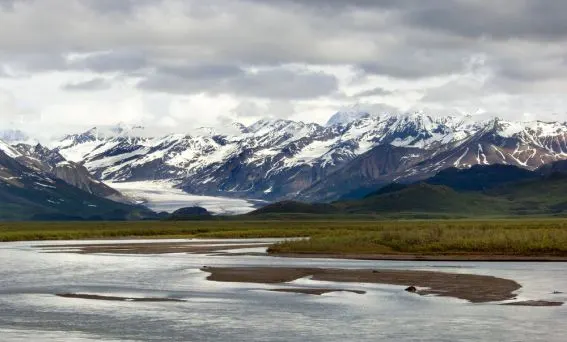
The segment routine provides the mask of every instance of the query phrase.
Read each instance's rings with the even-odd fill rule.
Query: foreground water
[[[564,341],[567,334],[567,307],[523,307],[488,304],[471,304],[461,300],[436,297],[424,297],[404,292],[402,287],[385,285],[324,283],[302,278],[287,286],[348,288],[367,291],[364,295],[342,292],[336,292],[320,296],[265,291],[283,286],[211,282],[206,280],[207,273],[198,270],[203,266],[307,266],[312,267],[417,269],[492,275],[517,280],[523,287],[518,293],[518,299],[567,301],[567,263],[412,262],[274,258],[265,256],[176,254],[156,255],[125,255],[58,253],[47,253],[33,246],[47,243],[0,243],[0,341],[291,341]],[[57,293],[83,293],[129,297],[164,297],[184,299],[186,302],[118,302],[56,297]],[[262,249],[253,248],[246,251],[257,251]]]

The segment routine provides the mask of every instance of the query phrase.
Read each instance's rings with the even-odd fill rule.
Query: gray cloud
[[[275,3],[299,6],[317,11],[324,9],[334,12],[347,9],[378,10],[387,10],[399,15],[400,21],[407,25],[445,31],[467,37],[490,37],[504,39],[523,37],[537,39],[564,39],[567,35],[567,22],[564,15],[567,11],[567,2],[550,0],[497,0],[488,2],[480,0],[406,0],[402,1],[390,0],[271,0]],[[251,0],[258,3],[265,3],[265,0]]]
[[[7,70],[5,66],[1,65],[0,66],[0,78],[3,77],[5,77],[6,78],[11,76]]]
[[[69,70],[66,59],[62,54],[45,52],[47,53],[18,53],[10,54],[5,51],[0,53],[0,63],[4,62],[5,67],[10,67],[20,71],[24,71],[30,73],[58,70]]]
[[[393,92],[379,87],[375,88],[359,92],[351,96],[356,98],[360,97],[381,96],[385,96],[393,94]]]
[[[138,9],[154,4],[162,2],[160,0],[81,0],[85,5],[94,10],[101,13],[106,14],[129,14],[133,12]]]
[[[444,75],[461,72],[466,67],[467,58],[472,52],[453,51],[450,55],[443,51],[433,51],[407,50],[401,49],[398,53],[391,55],[386,58],[368,63],[364,63],[359,65],[362,70],[367,73],[392,76],[397,78],[406,79],[412,79]]]
[[[77,59],[67,63],[67,68],[72,69],[82,69],[92,71],[97,73],[116,72],[133,73],[149,66],[149,64],[144,53],[120,50],[101,53],[95,53],[86,57]]]
[[[341,95],[344,91],[334,75],[314,72],[313,65],[350,66],[359,72],[357,81],[363,81],[377,75],[388,81],[400,82],[410,88],[436,81],[431,90],[422,90],[425,100],[443,102],[446,96],[471,101],[491,93],[506,94],[539,94],[567,88],[567,21],[563,19],[567,10],[567,2],[547,0],[496,0],[491,2],[480,0],[240,0],[141,0],[53,0],[49,1],[17,0],[0,0],[0,65],[31,74],[46,72],[87,72],[92,77],[107,77],[111,74],[119,74],[147,92],[179,94],[230,94],[238,97],[277,100],[309,99],[327,96],[338,102],[354,100]],[[439,79],[471,74],[471,56],[484,55],[487,76],[481,84],[471,84],[460,82],[439,85]],[[358,93],[355,97],[390,95],[378,88]]]
[[[209,66],[200,68],[192,66],[185,68],[169,68],[161,69],[156,73],[149,76],[137,85],[142,89],[147,90],[187,94],[194,93],[208,93],[215,94],[226,93],[248,97],[283,99],[291,99],[310,98],[329,95],[338,89],[338,83],[335,76],[318,72],[311,72],[307,71],[299,72],[283,69],[263,70],[255,72],[248,72],[233,66]]]
[[[447,3],[431,2],[423,2],[424,5],[405,13],[405,20],[411,24],[432,29],[445,31],[467,37],[487,37],[499,39],[509,39],[514,38],[554,40],[567,38],[567,23],[564,19],[564,14],[567,9],[567,3],[563,1],[535,0],[520,1],[510,0],[500,0],[488,2],[467,0],[469,1],[454,1]]]
[[[209,80],[220,80],[231,77],[236,77],[244,75],[245,71],[241,68],[235,65],[207,64],[202,65],[169,66],[158,69],[158,73],[165,75],[177,77],[192,80],[204,81]]]
[[[360,0],[255,0],[241,1],[215,0],[206,3],[194,1],[160,0],[151,1],[69,0],[72,5],[60,8],[39,2],[24,1],[24,6],[1,22],[21,31],[17,36],[0,34],[0,50],[19,50],[51,59],[41,63],[35,58],[26,62],[32,70],[55,68],[83,69],[98,72],[117,72],[134,73],[146,68],[163,68],[190,63],[195,65],[218,64],[235,64],[242,66],[294,63],[319,64],[348,64],[360,66],[365,72],[407,79],[413,79],[462,72],[462,60],[473,54],[481,52],[498,56],[526,41],[533,43],[533,58],[547,58],[537,48],[548,40],[567,40],[567,22],[563,18],[567,3],[555,1],[523,0],[498,0],[490,3],[478,0],[432,0],[428,1]],[[63,65],[55,59],[71,52],[91,52],[104,51]],[[162,24],[171,20],[177,23],[170,27]],[[1,0],[6,4],[12,4],[15,0]],[[108,13],[124,16],[117,19]],[[144,20],[146,15],[153,20]],[[42,36],[35,34],[40,29]]]
[[[63,90],[74,91],[94,91],[105,90],[110,89],[112,85],[110,81],[106,79],[102,78],[94,78],[87,81],[72,83],[68,83],[62,86]]]
[[[154,91],[187,94],[204,92],[217,93],[226,86],[226,84],[236,77],[243,77],[246,72],[237,66],[229,65],[206,65],[164,66],[157,69],[138,83],[138,88],[148,91]]]
[[[28,1],[30,0],[0,0],[0,10],[3,10],[10,11],[14,9],[14,5],[19,2]]]
[[[250,101],[244,101],[239,103],[236,107],[232,109],[231,113],[235,115],[237,120],[243,118],[248,118],[250,117],[259,119],[262,118],[287,118],[294,114],[295,109],[289,101],[282,100],[284,101],[270,101],[265,105],[259,105],[258,103]]]
[[[334,76],[322,73],[307,72],[299,73],[287,70],[279,69],[278,70],[262,71],[255,73],[247,73],[244,77],[233,79],[228,87],[235,90],[235,94],[273,98],[309,98],[329,95],[338,89],[338,83]]]

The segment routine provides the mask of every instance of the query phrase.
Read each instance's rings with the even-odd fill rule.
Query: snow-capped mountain
[[[59,219],[121,219],[151,217],[156,217],[154,213],[145,208],[132,205],[128,203],[121,203],[111,200],[121,196],[117,191],[92,178],[84,167],[66,161],[58,153],[45,148],[40,145],[35,146],[23,145],[11,146],[0,140],[0,220]]]
[[[474,116],[460,117],[433,117],[422,113],[374,115],[362,112],[358,113],[337,113],[327,126],[286,120],[261,120],[247,127],[238,124],[238,134],[221,134],[212,129],[198,131],[194,134],[173,134],[154,138],[143,137],[130,131],[126,134],[101,134],[96,128],[81,134],[69,135],[55,145],[58,152],[67,159],[81,163],[96,176],[104,180],[115,182],[165,180],[190,193],[197,194],[267,199],[298,198],[308,200],[331,200],[362,187],[371,188],[390,181],[407,181],[425,178],[445,168],[452,167],[466,168],[478,164],[508,164],[533,169],[549,162],[567,158],[566,123],[528,122],[509,122],[498,119],[476,120]]]
[[[118,191],[108,186],[91,175],[89,171],[84,166],[71,161],[66,160],[63,156],[56,151],[45,147],[40,144],[35,145],[17,144],[11,147],[17,152],[13,157],[22,164],[35,171],[45,173],[62,180],[69,184],[89,193],[97,196],[120,202],[128,203],[131,201]]]
[[[365,111],[361,111],[354,108],[352,110],[340,111],[336,113],[327,121],[326,126],[330,126],[347,124],[353,121],[367,117],[371,116],[371,114]]]
[[[20,155],[20,154],[14,147],[7,143],[2,140],[0,140],[0,151],[7,155],[9,157],[14,158]]]

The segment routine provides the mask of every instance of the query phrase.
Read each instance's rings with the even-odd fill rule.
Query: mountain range
[[[116,126],[91,129],[82,133],[68,135],[45,146],[19,131],[3,131],[8,141],[0,140],[0,219],[153,219],[162,217],[107,185],[122,183],[129,189],[140,181],[160,181],[155,183],[180,189],[190,194],[263,200],[276,203],[265,212],[306,211],[317,214],[332,211],[347,213],[429,212],[496,214],[547,214],[561,212],[564,172],[567,168],[567,124],[556,122],[512,122],[495,118],[479,120],[472,116],[458,117],[432,117],[422,113],[377,115],[364,112],[345,112],[334,115],[326,125],[285,120],[262,120],[248,126],[235,123],[230,129],[238,134],[222,134],[210,128],[197,129],[194,134],[172,134],[156,137],[150,136],[143,127]],[[541,199],[541,194],[552,194],[553,201]],[[506,188],[502,184],[511,182],[516,185]]]
[[[381,218],[450,218],[473,217],[563,216],[567,213],[567,161],[557,161],[532,171],[509,165],[476,165],[467,169],[448,168],[428,179],[409,184],[391,183],[361,198],[340,200],[330,203],[305,203],[293,201],[284,201],[273,203],[254,211],[249,215],[274,218],[291,217],[326,216],[335,217],[361,215],[365,218],[370,216]]]
[[[231,129],[239,134],[222,134],[212,129],[201,129],[197,134],[173,134],[157,137],[148,137],[141,127],[126,129],[122,127],[109,129],[95,128],[79,134],[71,134],[51,144],[51,148],[67,160],[83,166],[97,179],[113,182],[124,182],[157,180],[164,181],[191,194],[259,199],[273,201],[290,199],[311,202],[328,202],[343,198],[358,198],[391,182],[410,183],[429,178],[447,168],[469,168],[475,165],[511,165],[528,170],[534,170],[544,165],[567,158],[567,124],[558,122],[512,122],[496,118],[478,119],[474,116],[452,116],[434,117],[421,113],[376,115],[364,112],[340,112],[333,116],[325,126],[288,120],[261,120],[249,126],[235,124]]]

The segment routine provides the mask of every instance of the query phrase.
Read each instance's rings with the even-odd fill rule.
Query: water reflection
[[[334,292],[319,296],[265,291],[278,286],[270,285],[210,282],[205,279],[207,274],[198,269],[204,265],[217,266],[276,266],[360,268],[416,269],[492,275],[516,280],[524,286],[519,292],[520,299],[567,300],[567,295],[553,291],[567,292],[566,263],[413,262],[409,261],[375,261],[277,258],[241,255],[238,250],[230,250],[238,255],[165,254],[161,255],[105,255],[66,253],[44,253],[34,246],[47,243],[8,243],[0,245],[0,334],[2,341],[64,340],[69,341],[112,340],[199,341],[417,341],[564,341],[567,331],[564,322],[567,317],[567,307],[541,308],[500,306],[493,304],[471,304],[458,299],[422,297],[406,293],[401,286],[350,283],[347,288],[366,291],[365,295],[343,292]],[[55,293],[86,293],[112,296],[181,298],[186,302],[145,302],[107,301],[56,297]],[[292,286],[345,288],[344,284],[299,279],[293,282]],[[242,244],[242,240],[232,240],[231,243]],[[211,243],[228,243],[210,239]],[[267,241],[255,239],[256,244]],[[129,243],[123,240],[115,243]]]

